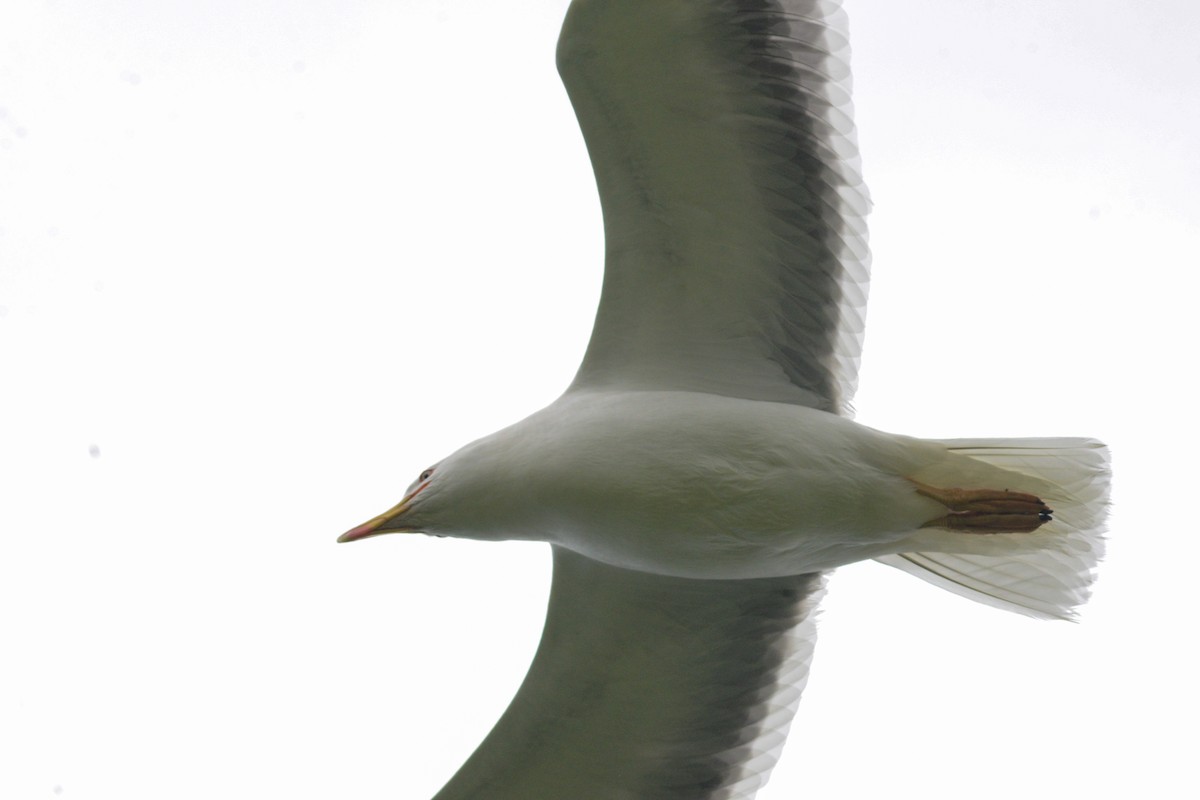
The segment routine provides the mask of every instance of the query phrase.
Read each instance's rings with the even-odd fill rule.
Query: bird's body
[[[813,614],[826,570],[872,557],[974,600],[1033,616],[1068,619],[1086,598],[1100,551],[1108,488],[1107,452],[1091,439],[921,440],[877,431],[848,419],[862,339],[867,285],[866,192],[858,173],[850,110],[845,20],[833,0],[574,0],[560,39],[558,62],[592,158],[605,218],[606,276],[591,340],[576,379],[559,400],[515,425],[465,446],[420,474],[395,508],[342,535],[342,542],[395,531],[489,540],[534,539],[554,546],[554,579],[543,639],[525,682],[498,725],[436,800],[750,800],[778,757],[813,651]]]
[[[454,497],[427,530],[483,539],[531,539],[551,542],[615,566],[683,577],[704,578],[768,577],[820,571],[906,548],[899,543],[941,512],[940,504],[917,494],[907,477],[951,455],[936,443],[882,433],[841,417],[801,406],[689,392],[575,392],[512,426],[472,444],[437,466],[449,483],[472,487],[468,496]],[[493,491],[474,490],[485,482]]]

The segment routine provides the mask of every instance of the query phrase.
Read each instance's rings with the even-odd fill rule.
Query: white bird
[[[1086,597],[1101,550],[1108,489],[1108,458],[1104,446],[1090,439],[920,440],[876,431],[848,419],[862,339],[868,275],[865,218],[869,202],[856,165],[845,16],[832,0],[574,0],[559,39],[558,64],[587,142],[602,202],[607,247],[604,285],[590,344],[574,382],[556,402],[515,425],[471,443],[421,473],[394,508],[342,535],[340,542],[400,531],[488,540],[541,539],[554,547],[554,575],[543,637],[526,679],[502,719],[435,800],[571,800],[752,798],[776,763],[805,681],[814,643],[813,615],[827,570],[872,557],[978,601],[1034,616],[1068,618]]]

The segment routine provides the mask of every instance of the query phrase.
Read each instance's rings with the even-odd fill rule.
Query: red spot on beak
[[[375,519],[358,526],[344,533],[338,537],[337,542],[342,543],[355,541],[367,538],[378,533],[377,529],[380,524],[380,520]]]

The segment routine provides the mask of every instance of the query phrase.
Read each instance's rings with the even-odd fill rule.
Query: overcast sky
[[[549,577],[548,547],[395,537],[336,547],[337,534],[394,504],[417,472],[445,454],[552,401],[571,379],[586,342],[600,285],[603,245],[591,170],[552,57],[565,0],[525,2],[6,0],[0,7],[0,649],[0,796],[16,798],[423,798],[434,794],[486,733],[518,687],[540,632]],[[831,580],[812,677],[775,778],[759,799],[913,796],[928,798],[1180,797],[1194,780],[1194,572],[1200,560],[1194,476],[1196,303],[1200,246],[1200,4],[1049,0],[849,0],[859,138],[873,199],[874,275],[857,415],[864,424],[917,436],[1092,435],[1113,446],[1115,478],[1109,556],[1081,624],[1036,622],[971,603],[875,563],[846,567]]]

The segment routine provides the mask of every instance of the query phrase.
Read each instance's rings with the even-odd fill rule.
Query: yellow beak
[[[404,512],[409,504],[413,495],[410,495],[386,512],[344,533],[338,537],[337,542],[341,543],[355,541],[387,533],[401,532],[407,529],[400,527],[385,527],[387,523]]]

